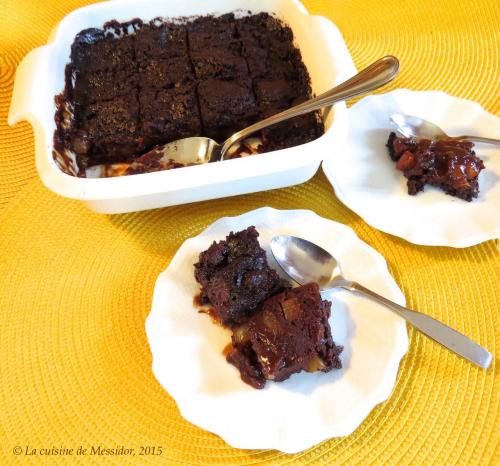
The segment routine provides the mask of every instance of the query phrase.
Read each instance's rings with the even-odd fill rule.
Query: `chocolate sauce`
[[[474,144],[469,141],[450,139],[443,139],[437,140],[397,137],[395,133],[391,133],[388,140],[387,145],[391,159],[396,162],[396,168],[401,171],[408,180],[407,185],[409,194],[414,195],[423,190],[426,183],[440,188],[447,194],[469,201],[478,196],[479,190],[478,178],[479,174],[485,167],[483,161],[476,156],[473,150]]]

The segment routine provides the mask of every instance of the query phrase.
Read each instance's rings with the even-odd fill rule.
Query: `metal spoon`
[[[412,137],[428,139],[439,139],[443,138],[459,140],[468,140],[473,142],[477,142],[500,145],[500,140],[489,138],[476,136],[464,135],[451,137],[446,134],[439,126],[427,120],[413,116],[401,114],[394,114],[389,117],[391,122],[399,133],[405,137]]]
[[[297,283],[302,284],[317,282],[323,292],[335,288],[341,288],[359,293],[387,307],[423,333],[455,353],[475,364],[486,369],[491,365],[492,355],[485,349],[464,335],[427,315],[403,307],[370,290],[356,282],[348,280],[342,276],[340,268],[336,260],[331,254],[315,244],[304,239],[286,235],[280,235],[271,239],[271,250],[280,267]]]
[[[187,165],[194,164],[200,164],[222,160],[231,146],[258,131],[288,119],[330,106],[336,103],[376,89],[393,80],[399,72],[399,61],[394,56],[387,56],[378,60],[347,81],[316,97],[252,125],[236,133],[221,144],[209,138],[203,137],[194,137],[178,140],[153,149],[156,155],[165,160],[173,160]]]

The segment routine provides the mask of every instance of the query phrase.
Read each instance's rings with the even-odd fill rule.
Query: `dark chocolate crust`
[[[387,144],[390,157],[396,164],[396,168],[402,171],[407,180],[408,194],[414,195],[423,190],[426,183],[440,188],[447,194],[469,201],[478,196],[479,190],[478,178],[479,174],[485,167],[483,161],[476,156],[473,150],[474,144],[468,141],[451,139],[443,139],[435,140],[398,137],[393,131],[389,137]]]
[[[131,162],[157,145],[190,136],[209,136],[220,142],[233,133],[259,120],[272,115],[312,96],[309,76],[298,49],[293,45],[293,34],[290,28],[266,12],[238,19],[232,14],[175,21],[157,19],[146,24],[137,19],[126,23],[111,21],[101,29],[89,29],[79,32],[71,48],[71,60],[66,70],[66,87],[64,93],[57,97],[56,131],[54,138],[54,149],[60,153],[71,149],[76,155],[81,175],[86,167],[102,163]],[[309,142],[324,133],[324,127],[318,112],[288,121],[262,132],[262,151],[276,150]],[[62,125],[69,108],[73,112],[72,125]]]
[[[215,242],[205,251],[200,254],[199,262],[195,264],[195,277],[201,286],[201,302],[212,305],[214,315],[221,324],[231,326],[245,322],[265,299],[289,287],[288,283],[280,278],[276,272],[268,265],[265,251],[259,246],[257,230],[253,226],[236,233],[231,232],[223,241]]]

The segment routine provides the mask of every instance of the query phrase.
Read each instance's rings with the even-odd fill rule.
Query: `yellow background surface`
[[[319,215],[347,224],[387,258],[390,269],[406,296],[409,306],[422,310],[465,333],[499,357],[499,265],[497,244],[493,241],[462,250],[420,247],[372,229],[338,201],[321,171],[309,182],[292,188],[146,212],[114,216],[95,215],[77,202],[57,197],[42,186],[34,170],[32,129],[26,122],[9,129],[6,120],[16,66],[29,50],[46,42],[49,32],[68,13],[86,2],[70,0],[33,1],[3,0],[0,19],[0,464],[58,463],[209,464],[364,464],[385,462],[391,464],[500,464],[499,423],[500,384],[496,361],[488,371],[479,370],[409,328],[410,350],[403,360],[394,392],[390,400],[377,407],[352,436],[327,441],[301,454],[287,455],[274,451],[242,451],[231,448],[217,437],[183,421],[172,398],[155,381],[150,369],[151,357],[144,330],[144,321],[149,311],[154,281],[185,239],[198,233],[221,216],[238,214],[262,206],[314,209]],[[312,13],[329,17],[340,27],[358,69],[388,52],[401,58],[402,72],[396,82],[385,88],[438,89],[480,102],[490,113],[500,114],[500,4],[497,0],[454,1],[397,0],[353,1],[304,1]],[[155,457],[66,457],[15,456],[13,448],[77,448],[81,446],[118,447],[163,446],[163,454]],[[241,420],[235,412],[235,429]]]

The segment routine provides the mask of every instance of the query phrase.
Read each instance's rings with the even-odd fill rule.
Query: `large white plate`
[[[389,397],[394,385],[400,360],[407,350],[408,340],[404,321],[384,308],[366,299],[341,291],[325,293],[324,297],[333,301],[331,322],[334,340],[345,348],[341,356],[343,368],[326,373],[300,373],[281,383],[268,382],[264,390],[256,390],[242,382],[236,369],[227,363],[222,353],[230,339],[230,332],[215,325],[207,315],[198,313],[193,304],[193,297],[200,289],[193,276],[193,266],[199,254],[213,242],[222,239],[231,231],[238,231],[254,224],[260,233],[260,243],[267,250],[270,264],[278,269],[269,250],[270,239],[275,235],[286,233],[306,238],[320,245],[337,257],[346,276],[359,281],[379,293],[403,305],[405,298],[389,273],[384,258],[361,240],[346,226],[320,217],[310,211],[299,210],[281,211],[265,207],[237,217],[219,219],[199,235],[186,241],[180,248],[167,269],[159,277],[156,284],[151,312],[146,322],[146,329],[153,357],[153,372],[160,383],[176,401],[183,417],[193,423],[220,436],[232,446],[249,449],[275,449],[290,453],[301,451],[331,437],[347,435],[355,429],[375,406]]]
[[[414,196],[407,195],[406,179],[390,159],[385,145],[391,129],[388,117],[394,113],[404,113],[425,118],[439,125],[450,135],[470,134],[500,139],[500,119],[487,112],[477,103],[454,97],[438,91],[411,91],[403,89],[384,94],[366,97],[349,109],[350,131],[342,147],[332,151],[332,157],[323,162],[323,170],[334,188],[337,197],[348,207],[359,215],[370,225],[380,230],[400,237],[410,242],[423,245],[436,246],[466,247],[491,239],[500,237],[500,147],[478,143],[475,150],[487,167],[479,175],[480,194],[478,198],[469,202],[447,195],[436,188],[426,186],[424,191]]]

